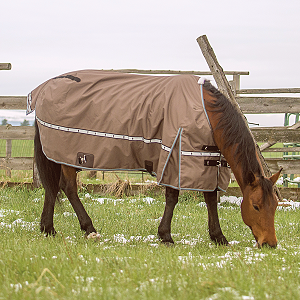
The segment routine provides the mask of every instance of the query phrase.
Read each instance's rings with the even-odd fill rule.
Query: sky
[[[153,0],[149,1],[133,0],[85,0],[54,0],[48,1],[38,0],[0,0],[0,62],[10,62],[13,66],[11,71],[0,71],[0,95],[26,95],[37,86],[48,79],[66,72],[83,69],[120,69],[124,68],[145,69],[197,70],[208,71],[209,69],[196,40],[200,35],[206,35],[220,63],[224,70],[249,71],[250,75],[241,77],[241,88],[276,88],[299,87],[300,54],[300,0],[258,0],[247,1],[237,0],[213,0],[209,1],[199,0]],[[248,116],[248,120],[264,126],[283,125],[283,115],[271,116]],[[0,110],[0,120],[5,116],[16,121],[30,118],[22,112]]]

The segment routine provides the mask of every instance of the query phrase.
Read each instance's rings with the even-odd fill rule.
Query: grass
[[[14,157],[33,157],[34,153],[33,149],[34,145],[34,141],[32,140],[12,140],[12,151],[11,156]],[[5,157],[6,155],[6,140],[0,139],[0,157]]]
[[[54,238],[45,238],[39,231],[39,221],[43,203],[43,189],[31,191],[20,188],[2,188],[0,192],[0,299],[199,299],[297,299],[300,295],[300,239],[299,210],[280,209],[276,212],[275,225],[279,242],[277,249],[255,249],[251,232],[242,221],[239,207],[226,203],[220,206],[219,213],[222,228],[229,241],[234,241],[230,247],[216,246],[210,243],[207,230],[207,212],[202,198],[196,193],[184,193],[175,211],[172,226],[173,237],[175,241],[175,247],[167,247],[159,243],[156,237],[157,229],[164,207],[164,200],[162,196],[144,195],[121,199],[106,199],[84,192],[79,195],[101,236],[100,241],[88,240],[84,238],[73,210],[68,201],[64,199],[55,206],[54,225],[59,234]]]

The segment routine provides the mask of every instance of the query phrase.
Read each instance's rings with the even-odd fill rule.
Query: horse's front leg
[[[56,232],[53,225],[53,219],[55,202],[56,198],[55,195],[57,194],[58,190],[58,183],[57,185],[57,189],[54,191],[45,190],[45,198],[43,210],[42,212],[40,226],[41,232],[46,234],[46,236],[55,236]]]
[[[217,244],[227,245],[228,243],[227,239],[226,239],[221,230],[219,220],[217,208],[217,190],[213,191],[215,192],[204,192],[204,196],[207,207],[208,213],[208,221],[209,233],[211,240],[215,242]]]
[[[159,226],[158,229],[158,235],[160,239],[161,239],[163,243],[174,243],[174,242],[171,236],[171,223],[173,215],[173,212],[175,207],[178,202],[178,198],[179,192],[178,190],[167,187],[166,188],[165,196],[166,200],[166,203],[164,213]]]

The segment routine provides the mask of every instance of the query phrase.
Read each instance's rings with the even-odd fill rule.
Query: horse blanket
[[[191,75],[165,76],[158,76],[127,74],[109,71],[89,70],[84,70],[67,73],[51,79],[40,85],[28,95],[27,113],[36,110],[36,120],[38,125],[43,152],[49,160],[81,169],[92,170],[136,170],[147,171],[156,176],[158,184],[169,186],[181,190],[189,190],[212,191],[216,189],[226,190],[230,177],[230,171],[226,162],[215,145],[209,121],[205,110],[202,92],[202,85],[197,84],[199,77]]]

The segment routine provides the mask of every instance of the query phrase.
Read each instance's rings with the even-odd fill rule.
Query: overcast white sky
[[[209,70],[196,41],[196,37],[206,34],[224,70],[250,71],[250,75],[241,77],[241,88],[266,88],[299,87],[300,54],[300,0],[254,0],[250,1],[234,0],[182,0],[153,0],[149,1],[133,0],[120,1],[114,0],[105,1],[99,0],[53,0],[49,1],[39,0],[0,0],[1,15],[0,22],[0,62],[11,62],[13,67],[11,71],[0,71],[0,95],[26,95],[39,84],[50,78],[65,72],[81,69],[115,69],[124,68],[190,70]],[[260,120],[261,125],[270,120],[282,124],[282,118],[269,117]]]

